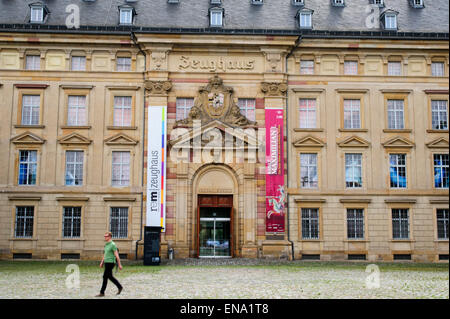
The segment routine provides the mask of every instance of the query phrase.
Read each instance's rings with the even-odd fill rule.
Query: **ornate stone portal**
[[[230,125],[242,127],[247,126],[255,126],[256,122],[251,121],[241,114],[240,110],[234,99],[234,92],[233,88],[223,85],[223,81],[216,75],[212,78],[211,78],[208,85],[199,89],[199,93],[194,101],[194,105],[191,110],[187,118],[176,122],[176,126],[192,126],[194,120],[200,120],[202,125],[204,125],[212,121],[217,120]]]

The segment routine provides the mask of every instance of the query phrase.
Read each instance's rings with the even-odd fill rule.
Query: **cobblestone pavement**
[[[289,298],[336,298],[449,298],[449,273],[447,267],[421,269],[413,265],[385,265],[379,262],[380,276],[380,288],[367,289],[366,280],[370,273],[366,272],[367,263],[327,263],[249,260],[243,259],[221,260],[208,260],[188,259],[184,260],[164,261],[157,267],[143,267],[142,262],[138,263],[129,262],[124,264],[124,269],[114,274],[124,286],[122,295],[116,296],[116,289],[112,283],[108,283],[106,298],[161,298],[165,299],[178,298],[186,299],[201,298],[215,298],[219,299],[240,298],[264,299]],[[68,262],[52,267],[57,270],[48,271],[36,269],[16,271],[11,270],[11,261],[7,269],[0,264],[0,299],[17,298],[93,298],[98,292],[102,282],[102,270],[92,262],[89,267],[83,266],[83,262],[73,261],[73,264],[80,264],[80,289],[67,289],[66,282],[70,272],[65,272]],[[45,262],[41,262],[36,266],[45,268]]]

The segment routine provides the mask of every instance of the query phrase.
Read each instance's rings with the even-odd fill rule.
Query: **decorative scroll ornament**
[[[211,78],[208,85],[199,89],[198,96],[194,99],[194,104],[189,113],[187,118],[176,122],[177,125],[185,125],[192,126],[194,120],[200,120],[203,125],[215,120],[235,126],[247,126],[256,125],[256,122],[250,121],[243,115],[242,115],[238,106],[234,100],[234,92],[233,88],[223,85],[223,81],[216,75],[212,78]]]
[[[171,90],[172,86],[172,85],[171,81],[146,81],[145,84],[145,88],[149,91],[151,95],[167,95],[167,93]]]
[[[287,84],[283,83],[273,82],[262,82],[261,87],[262,92],[269,96],[284,96],[286,91],[288,90]]]

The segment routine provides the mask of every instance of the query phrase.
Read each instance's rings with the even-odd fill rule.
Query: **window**
[[[413,8],[424,8],[424,1],[422,0],[410,0],[411,4]]]
[[[389,100],[387,101],[388,107],[388,128],[391,129],[403,129],[405,128],[404,123],[404,100]]]
[[[306,75],[310,75],[314,74],[314,61],[312,60],[301,60],[300,65],[300,74]]]
[[[401,62],[388,62],[388,75],[391,76],[401,76]]]
[[[72,56],[71,61],[71,70],[74,71],[85,71],[86,69],[86,57],[82,56]]]
[[[130,152],[126,151],[112,151],[112,186],[129,186],[130,180]]]
[[[302,239],[319,239],[319,209],[315,208],[302,208],[301,211],[302,233]]]
[[[360,100],[354,99],[344,99],[344,129],[360,129],[361,127],[360,110]]]
[[[332,0],[332,5],[335,6],[343,6],[345,5],[345,1],[343,0]]]
[[[393,239],[409,239],[409,213],[408,209],[392,209],[392,223],[393,235]]]
[[[63,207],[63,229],[62,233],[64,238],[79,238],[81,235],[81,207]]]
[[[312,17],[313,11],[311,10],[306,10],[304,11],[300,11],[298,14],[299,23],[299,27],[302,29],[311,29],[312,27]]]
[[[131,118],[132,106],[131,108],[132,101],[132,97],[130,96],[117,96],[115,97],[114,98],[114,109],[113,120],[114,126],[128,127],[131,126]]]
[[[131,71],[131,58],[129,57],[119,57],[116,59],[117,63],[117,71],[128,72],[126,71]]]
[[[445,64],[442,62],[432,62],[431,67],[432,72],[432,76],[438,77],[442,77],[445,76]]]
[[[191,109],[192,108],[194,103],[194,99],[192,98],[177,98],[176,103],[176,119],[177,121],[182,120],[187,118]]]
[[[384,16],[384,28],[387,30],[397,30],[397,14],[395,13],[386,13]]]
[[[42,23],[44,20],[44,7],[41,5],[34,5],[30,6],[30,22],[33,23]]]
[[[128,207],[112,207],[111,209],[110,224],[110,229],[113,238],[127,238],[128,236]]]
[[[292,4],[298,6],[303,6],[304,4],[304,0],[292,0]]]
[[[406,165],[406,154],[389,154],[390,164],[390,188],[407,188]]]
[[[255,5],[262,5],[264,2],[264,0],[251,0],[251,3]]]
[[[432,114],[432,129],[439,130],[447,130],[448,128],[448,120],[447,105],[447,101],[445,100],[432,100],[431,102]]]
[[[86,117],[86,96],[68,96],[68,103],[67,126],[82,126],[87,124]]]
[[[362,154],[345,154],[345,166],[346,188],[362,188]]]
[[[307,129],[312,128],[316,128],[316,99],[300,99],[299,102],[299,111],[300,119],[299,117],[300,128],[304,128]]]
[[[26,70],[40,70],[40,66],[41,60],[40,55],[27,55],[26,58],[26,64],[25,66]]]
[[[303,153],[300,156],[300,168],[301,188],[317,188],[318,186],[317,160],[317,154]]]
[[[379,6],[380,7],[384,7],[384,0],[373,0],[369,3],[372,3]]]
[[[434,163],[434,182],[435,188],[449,188],[449,154],[435,154],[433,155]]]
[[[81,186],[83,183],[83,169],[84,151],[66,151],[66,166],[65,181],[65,185],[70,186]]]
[[[120,18],[119,23],[122,25],[131,25],[133,22],[133,8],[129,7],[121,7],[123,8],[119,8],[119,12]]]
[[[448,240],[449,238],[449,209],[437,209],[436,213],[437,215],[437,225],[438,239]]]
[[[15,238],[31,238],[33,235],[34,212],[34,206],[20,206],[16,208],[15,233]]]
[[[210,3],[213,4],[219,4],[220,5],[221,4],[221,0],[210,0]]]
[[[40,119],[40,111],[41,95],[22,95],[22,104],[21,125],[39,125]]]
[[[356,61],[345,61],[344,64],[344,74],[347,75],[358,75],[358,62]]]
[[[240,109],[242,115],[243,115],[248,119],[251,121],[255,121],[255,116],[256,100],[254,99],[238,99],[238,105]]]
[[[364,239],[364,210],[362,209],[347,209],[347,238],[350,239]]]
[[[215,9],[210,9],[210,27],[222,27],[223,25],[223,11],[221,8],[217,8]]]
[[[37,151],[33,150],[20,150],[19,153],[19,172],[18,185],[36,185],[37,167]]]

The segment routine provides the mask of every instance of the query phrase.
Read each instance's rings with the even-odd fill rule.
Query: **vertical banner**
[[[166,129],[167,117],[166,106],[148,106],[148,136],[147,159],[147,185],[146,218],[146,226],[162,227],[165,232],[166,184]]]
[[[284,152],[283,145],[284,137],[283,133],[284,117],[282,109],[265,109],[266,137],[266,232],[275,233],[284,233],[285,229],[285,200],[286,196],[284,186]]]

